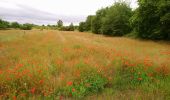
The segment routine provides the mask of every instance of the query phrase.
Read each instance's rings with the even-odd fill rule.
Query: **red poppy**
[[[72,92],[75,92],[75,88],[74,89],[73,87]]]
[[[19,67],[23,67],[23,64],[18,64]]]
[[[4,72],[0,70],[0,74],[2,74]]]
[[[70,81],[68,82],[67,83],[68,86],[72,86],[73,82]]]
[[[42,79],[38,82],[41,84],[45,83],[44,82],[44,80]]]
[[[13,100],[17,100],[17,97],[15,96],[13,96]]]
[[[139,81],[143,80],[141,79],[143,78],[138,78]]]
[[[147,73],[148,77],[152,77],[153,75],[153,73],[148,73],[148,75]]]
[[[33,95],[35,92],[36,88],[35,87],[31,89],[30,91]]]
[[[60,99],[61,100],[63,100],[63,96],[61,94]]]

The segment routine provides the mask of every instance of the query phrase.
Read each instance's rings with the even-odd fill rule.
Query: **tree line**
[[[0,30],[8,29],[11,28],[20,29],[27,30],[31,30],[33,26],[36,26],[34,24],[30,24],[28,23],[24,24],[20,24],[17,22],[11,22],[11,23],[7,21],[5,21],[1,19],[0,20]]]
[[[124,2],[117,2],[113,5],[110,7],[103,8],[97,11],[95,15],[89,15],[86,20],[85,22],[81,22],[80,21],[78,30],[82,32],[85,31],[90,31],[96,34],[102,34],[112,36],[129,36],[133,37],[146,39],[163,40],[170,40],[170,1],[168,0],[138,0],[138,6],[139,7],[134,10],[131,9],[128,3]]]
[[[27,30],[31,30],[32,28],[41,29],[41,30],[46,29],[55,29],[63,31],[73,31],[78,28],[78,26],[74,26],[72,22],[69,26],[65,26],[64,27],[63,22],[62,20],[58,20],[56,25],[38,25],[26,23],[27,24],[21,24],[17,22],[11,22],[5,21],[1,19],[0,20],[0,30],[10,29],[11,28],[18,29]]]

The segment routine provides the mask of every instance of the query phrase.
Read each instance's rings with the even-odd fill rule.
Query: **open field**
[[[37,30],[26,31],[16,30],[1,30],[0,33],[0,99],[29,99],[52,99],[56,100],[61,99],[73,99],[77,98],[106,100],[113,99],[149,99],[147,100],[156,99],[160,100],[163,99],[170,99],[170,43],[137,40],[121,37],[107,37],[100,35],[95,35],[90,33],[70,32],[64,32],[53,30],[45,30],[41,31]]]

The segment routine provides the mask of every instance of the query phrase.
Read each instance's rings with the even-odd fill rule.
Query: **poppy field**
[[[170,99],[170,43],[162,41],[157,42],[148,40],[137,40],[124,37],[108,37],[101,35],[96,35],[91,33],[71,32],[52,30],[0,30],[0,99],[5,100],[7,99],[12,100],[67,100],[82,99],[89,100],[93,99],[102,100],[133,99],[138,100],[142,99],[151,100],[166,100]]]

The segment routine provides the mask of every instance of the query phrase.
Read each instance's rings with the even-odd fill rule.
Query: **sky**
[[[78,25],[79,22],[84,21],[88,15],[94,15],[97,10],[111,5],[114,4],[115,0],[0,0],[0,19],[3,19],[11,22],[16,21],[20,23],[32,23],[41,25],[43,24],[47,25],[48,24],[52,24],[50,25],[56,24],[59,19],[61,19],[64,23],[66,25],[70,24],[71,22],[76,25]],[[133,9],[137,7],[137,3],[136,0],[124,0],[130,2],[130,5]]]

